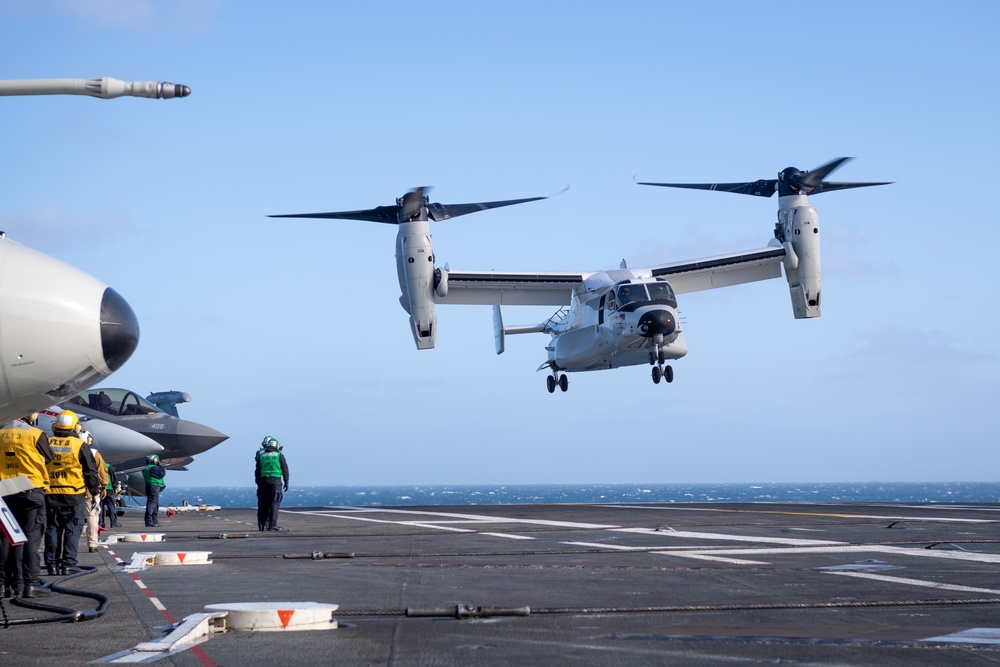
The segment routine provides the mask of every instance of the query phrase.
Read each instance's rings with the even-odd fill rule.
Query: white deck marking
[[[612,531],[617,532],[623,532],[644,534],[662,537],[679,538],[762,543],[785,544],[792,546],[820,546],[845,544],[843,542],[824,540],[817,540],[760,536],[746,535],[738,535],[690,531],[662,530],[643,528],[617,528]]]
[[[996,645],[1000,644],[1000,628],[971,628],[960,632],[939,636],[920,639],[919,641],[928,642],[965,643],[983,644]]]
[[[290,511],[288,513],[409,526],[456,532],[478,532],[474,526],[493,524],[524,524],[557,528],[592,530],[639,534],[674,539],[744,542],[785,546],[727,549],[698,546],[650,545],[632,547],[580,541],[566,542],[562,544],[604,549],[643,551],[675,557],[753,565],[769,564],[763,561],[741,559],[736,556],[769,556],[801,554],[874,553],[1000,564],[1000,554],[950,551],[880,545],[853,545],[836,541],[675,530],[671,529],[625,528],[611,524],[599,524],[449,512],[374,507],[370,508],[346,508],[339,507],[318,511]],[[769,511],[763,513],[788,514],[891,520],[972,523],[995,523],[989,520],[961,519],[942,517],[917,517]],[[510,539],[538,539],[497,532],[483,532],[479,534]],[[670,507],[646,508],[696,511],[735,511],[707,508]],[[388,517],[402,515],[407,520]],[[466,528],[445,524],[462,524]],[[617,505],[607,507],[628,507]]]
[[[375,513],[408,515],[426,517],[424,524],[433,521],[440,524],[444,519],[451,519],[479,523],[496,523],[537,525],[561,528],[594,529],[612,529],[620,527],[612,524],[598,524],[512,517],[442,512],[436,512],[421,510],[410,510],[382,508],[365,508],[357,510],[357,514],[370,514]],[[347,508],[331,508],[327,511],[294,512],[290,513],[323,516],[336,516],[340,518],[356,520],[366,520],[359,516],[330,515],[329,511],[337,512]],[[393,523],[406,523],[396,520],[383,519],[382,522]]]
[[[998,519],[979,519],[944,517],[934,517],[856,514],[841,512],[814,512],[768,509],[743,510],[707,507],[655,506],[625,505],[601,505],[609,508],[681,511],[721,512],[728,513],[767,514],[840,518],[859,519],[869,519],[903,521],[949,522],[978,524],[983,523],[997,523]],[[837,507],[842,506],[834,504],[830,507]],[[929,509],[924,506],[919,509]],[[817,505],[815,502],[809,505]]]
[[[996,595],[1000,595],[1000,590],[981,588],[922,580],[860,572],[842,571],[827,571],[828,574],[874,580],[890,583],[894,583],[938,589],[943,590],[948,590]]]
[[[528,536],[524,536],[504,533],[484,532],[482,535],[498,537],[517,540],[534,540],[538,538]]]

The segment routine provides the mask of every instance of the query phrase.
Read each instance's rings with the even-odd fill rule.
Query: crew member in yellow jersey
[[[26,543],[13,547],[1,536],[3,572],[3,597],[37,597],[40,593],[40,564],[39,551],[45,526],[45,495],[50,483],[46,465],[54,459],[46,433],[34,426],[38,413],[9,423],[0,428],[0,479],[6,479],[22,475],[30,479],[33,489],[6,496],[5,501],[26,536]]]
[[[77,552],[84,521],[84,504],[88,494],[98,497],[101,491],[96,463],[90,449],[74,432],[79,417],[67,409],[58,415],[52,426],[54,435],[48,439],[55,458],[47,467],[49,474],[49,490],[46,496],[46,522],[44,556],[47,570],[50,576],[70,574],[78,572]]]

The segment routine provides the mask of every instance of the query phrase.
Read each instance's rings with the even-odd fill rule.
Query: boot
[[[59,576],[59,566],[55,563],[47,563],[46,566],[47,573],[51,576]]]
[[[50,595],[51,591],[29,584],[25,586],[24,591],[21,597],[26,598],[31,598],[46,597]]]
[[[2,598],[10,598],[15,597],[13,587],[4,585],[2,591]]]

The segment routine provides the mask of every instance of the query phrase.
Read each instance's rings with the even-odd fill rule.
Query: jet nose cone
[[[676,326],[675,318],[672,312],[666,309],[654,309],[649,310],[642,314],[639,321],[639,333],[644,337],[652,337],[658,334],[667,335],[674,333]]]
[[[193,456],[208,450],[226,440],[229,436],[209,427],[191,421],[179,420],[176,431],[186,456]]]
[[[101,306],[101,334],[103,353],[105,362],[111,371],[116,371],[125,363],[137,347],[139,335],[139,327],[137,319],[133,311],[124,298],[111,288],[107,288],[104,293]]]

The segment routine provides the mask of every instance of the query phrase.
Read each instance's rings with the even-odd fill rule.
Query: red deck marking
[[[287,628],[290,621],[295,612],[294,608],[289,610],[277,610],[278,616],[282,624],[283,628]]]
[[[177,553],[177,556],[181,564],[183,564],[186,556],[186,553]]]

